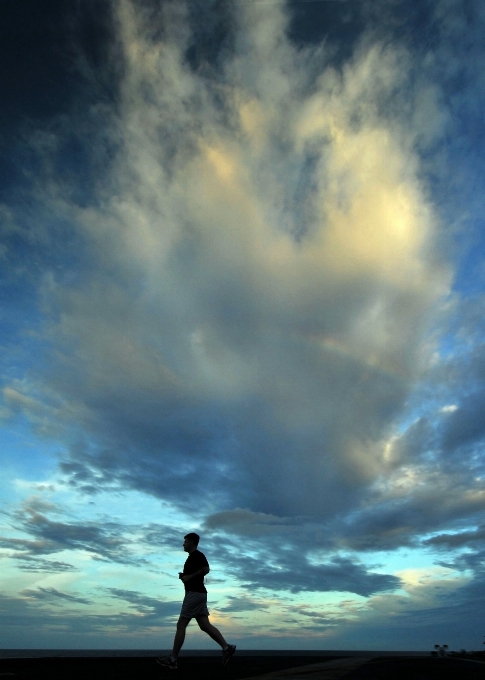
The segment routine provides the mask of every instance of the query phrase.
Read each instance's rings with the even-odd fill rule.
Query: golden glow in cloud
[[[390,49],[377,46],[359,50],[340,75],[324,64],[322,48],[299,50],[285,37],[286,14],[283,6],[238,8],[235,50],[212,80],[193,70],[184,55],[190,39],[183,2],[163,4],[164,37],[154,36],[149,19],[125,0],[116,7],[126,65],[115,135],[121,143],[99,208],[76,209],[76,218],[89,235],[102,269],[116,274],[64,295],[62,329],[76,339],[92,387],[108,396],[115,385],[136,385],[141,395],[150,394],[150,405],[188,399],[265,404],[254,426],[261,438],[276,436],[289,443],[298,432],[298,445],[283,445],[282,478],[297,465],[300,484],[315,485],[315,504],[339,501],[316,491],[318,484],[331,484],[335,476],[368,484],[399,464],[398,456],[385,456],[381,445],[423,364],[423,338],[435,309],[449,288],[449,271],[432,253],[438,224],[419,178],[419,162],[405,122],[379,112],[376,102],[403,79],[403,60]],[[258,450],[243,446],[249,468]],[[134,293],[126,281],[143,281]],[[295,507],[303,501],[295,489]]]

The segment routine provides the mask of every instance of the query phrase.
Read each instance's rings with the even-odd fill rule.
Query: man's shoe
[[[223,651],[222,661],[222,665],[225,666],[228,662],[234,653],[236,649],[236,645],[228,645],[226,649],[226,650]]]
[[[161,657],[156,659],[157,663],[172,670],[177,670],[177,660],[173,660],[170,656],[164,656],[166,657]]]

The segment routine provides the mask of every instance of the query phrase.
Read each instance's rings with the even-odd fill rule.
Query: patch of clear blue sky
[[[458,236],[456,240],[463,242],[462,254],[457,265],[454,282],[454,289],[463,296],[473,296],[485,292],[485,221],[482,216],[477,215],[473,215],[469,221],[468,228],[466,236]]]
[[[16,479],[34,483],[49,480],[57,471],[58,461],[56,455],[57,446],[51,442],[37,437],[32,431],[31,425],[27,422],[22,422],[19,417],[0,426],[0,465],[2,472],[0,480],[1,495],[3,502],[18,501],[19,495],[15,485]]]

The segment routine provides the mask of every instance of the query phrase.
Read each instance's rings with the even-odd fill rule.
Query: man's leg
[[[172,659],[176,660],[184,642],[186,629],[191,619],[184,617],[180,616],[178,621],[175,635],[174,639],[173,648],[171,655]]]
[[[210,623],[208,616],[198,616],[196,620],[201,630],[205,632],[215,641],[220,645],[223,650],[227,648],[227,643],[222,635],[218,629]]]

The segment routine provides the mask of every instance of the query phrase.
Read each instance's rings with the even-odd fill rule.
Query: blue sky
[[[197,530],[212,568],[208,580],[210,616],[228,639],[247,649],[431,649],[435,643],[469,649],[481,646],[485,584],[485,406],[483,185],[485,181],[483,39],[485,12],[479,0],[191,1],[44,2],[1,0],[0,85],[2,89],[0,187],[1,327],[0,533],[2,638],[4,647],[91,648],[170,648],[182,595],[177,574],[185,558],[181,546],[185,532]],[[187,644],[194,649],[212,647],[214,643],[193,628]]]

